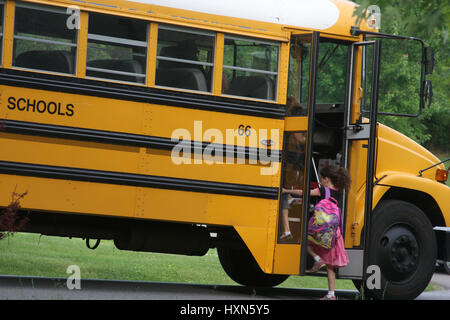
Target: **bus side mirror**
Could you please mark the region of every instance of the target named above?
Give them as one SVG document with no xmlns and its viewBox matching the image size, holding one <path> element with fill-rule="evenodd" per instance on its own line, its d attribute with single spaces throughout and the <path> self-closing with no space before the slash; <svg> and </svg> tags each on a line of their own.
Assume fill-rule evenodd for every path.
<svg viewBox="0 0 450 320">
<path fill-rule="evenodd" d="M 424 50 L 424 58 L 423 60 L 425 72 L 425 76 L 427 75 L 431 75 L 433 72 L 435 63 L 435 59 L 433 47 L 429 46 L 431 47 L 426 47 Z M 422 106 L 426 108 L 429 108 L 432 102 L 433 95 L 432 84 L 431 80 L 425 80 L 424 79 L 422 89 L 423 87 L 423 91 L 421 95 L 422 101 Z"/>
<path fill-rule="evenodd" d="M 425 80 L 423 86 L 423 92 L 421 96 L 423 100 L 423 104 L 422 104 L 425 108 L 429 108 L 432 102 L 433 94 L 432 84 L 431 80 Z"/>
<path fill-rule="evenodd" d="M 433 73 L 435 61 L 434 52 L 433 47 L 430 46 L 425 48 L 425 55 L 424 59 L 425 69 L 425 73 L 426 75 L 430 75 Z"/>
</svg>

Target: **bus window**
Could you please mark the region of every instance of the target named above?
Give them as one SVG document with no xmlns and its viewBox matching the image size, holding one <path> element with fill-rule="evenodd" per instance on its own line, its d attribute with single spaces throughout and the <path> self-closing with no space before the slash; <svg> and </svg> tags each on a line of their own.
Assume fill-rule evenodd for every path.
<svg viewBox="0 0 450 320">
<path fill-rule="evenodd" d="M 288 88 L 287 109 L 286 116 L 306 116 L 307 114 L 308 93 L 309 87 L 309 69 L 311 45 L 311 39 L 305 38 L 293 38 L 291 43 L 290 52 L 289 67 Z"/>
<path fill-rule="evenodd" d="M 2 49 L 3 47 L 3 35 L 4 29 L 3 31 L 4 15 L 4 3 L 0 3 L 0 59 L 1 59 L 3 51 Z"/>
<path fill-rule="evenodd" d="M 147 43 L 148 22 L 115 16 L 95 13 L 89 13 L 88 42 L 86 76 L 91 77 L 138 83 L 144 84 L 146 79 Z"/>
<path fill-rule="evenodd" d="M 69 74 L 75 74 L 76 49 L 77 45 L 77 29 L 69 30 L 66 25 L 67 17 L 66 10 L 55 7 L 26 3 L 16 2 L 14 44 L 13 66 L 23 68 L 50 71 Z"/>
<path fill-rule="evenodd" d="M 199 91 L 211 92 L 212 88 L 212 78 L 214 62 L 215 38 L 215 33 L 192 29 L 169 26 L 159 26 L 158 35 L 157 58 L 157 67 L 155 85 L 162 86 Z"/>
<path fill-rule="evenodd" d="M 319 60 L 317 77 L 317 84 L 316 103 L 321 104 L 333 103 L 338 104 L 343 104 L 345 100 L 346 88 L 346 80 L 348 57 L 348 45 L 340 43 L 321 41 L 320 46 Z"/>
<path fill-rule="evenodd" d="M 229 84 L 229 88 L 224 91 L 224 94 L 238 96 L 267 100 L 276 101 L 278 70 L 279 48 L 279 44 L 272 42 L 266 42 L 229 36 L 225 36 L 224 60 L 223 71 L 225 75 L 224 77 Z"/>
<path fill-rule="evenodd" d="M 316 97 L 314 120 L 314 129 L 312 143 L 312 160 L 316 167 L 317 171 L 311 171 L 311 183 L 320 183 L 318 173 L 324 166 L 344 166 L 347 160 L 346 157 L 344 134 L 345 122 L 345 103 L 347 80 L 347 72 L 349 44 L 345 42 L 322 38 L 319 45 L 319 55 L 317 65 L 317 74 Z"/>
</svg>

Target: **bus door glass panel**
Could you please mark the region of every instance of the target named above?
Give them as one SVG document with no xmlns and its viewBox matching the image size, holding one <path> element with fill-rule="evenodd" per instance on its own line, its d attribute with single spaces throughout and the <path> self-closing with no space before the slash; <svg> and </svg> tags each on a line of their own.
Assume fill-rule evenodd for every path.
<svg viewBox="0 0 450 320">
<path fill-rule="evenodd" d="M 4 7 L 5 7 L 4 3 L 1 3 L 0 1 L 0 61 L 1 63 L 3 48 L 3 38 L 4 30 L 3 26 L 4 22 Z"/>
<path fill-rule="evenodd" d="M 300 116 L 308 116 L 308 111 L 307 107 L 308 99 L 309 81 L 311 42 L 311 36 L 299 36 L 293 38 L 291 42 L 290 51 L 288 86 L 287 111 L 286 114 L 287 117 Z"/>
<path fill-rule="evenodd" d="M 343 155 L 344 153 L 344 139 L 345 107 L 347 72 L 349 48 L 348 44 L 344 42 L 339 42 L 321 37 L 317 69 L 316 105 L 315 103 L 312 151 L 311 186 L 311 190 L 319 186 L 319 173 L 322 168 L 328 166 L 345 166 Z M 311 199 L 311 204 L 315 203 L 317 199 Z"/>
<path fill-rule="evenodd" d="M 382 40 L 382 44 L 383 48 L 380 59 L 380 69 L 378 111 L 379 121 L 389 126 L 401 121 L 391 116 L 415 117 L 423 106 L 418 106 L 417 101 L 421 103 L 421 96 L 423 80 L 422 67 L 422 59 L 423 45 L 422 41 L 391 39 L 387 38 Z M 364 117 L 370 117 L 371 95 L 371 86 L 374 50 L 372 46 L 364 46 L 364 58 L 363 71 L 366 76 L 363 81 L 364 97 L 362 108 Z M 404 128 L 408 125 L 407 119 L 402 121 L 405 121 Z M 413 127 L 414 120 L 410 120 L 411 127 Z M 414 135 L 412 131 L 407 133 Z"/>
<path fill-rule="evenodd" d="M 292 127 L 289 123 L 294 123 L 295 130 L 285 132 L 284 138 L 282 172 L 282 180 L 280 200 L 278 238 L 278 243 L 294 243 L 299 244 L 302 237 L 301 232 L 304 213 L 302 197 L 298 192 L 304 190 L 305 162 L 307 135 L 307 121 L 299 121 L 295 121 L 301 117 L 307 120 L 308 108 L 309 69 L 311 46 L 311 35 L 296 36 L 292 38 L 290 51 L 287 107 L 286 114 L 286 125 Z M 286 236 L 286 232 L 290 232 L 291 236 Z M 296 122 L 302 124 L 297 126 Z"/>
<path fill-rule="evenodd" d="M 346 86 L 348 58 L 348 45 L 340 42 L 334 42 L 330 40 L 322 38 L 320 42 L 319 56 L 317 70 L 317 78 L 316 101 L 314 116 L 313 149 L 313 157 L 317 171 L 326 166 L 345 166 L 342 158 L 343 150 L 343 136 L 344 118 L 345 114 L 344 109 L 346 93 Z M 314 181 L 319 182 L 314 171 Z"/>
<path fill-rule="evenodd" d="M 349 52 L 349 44 L 345 42 L 324 38 L 320 38 L 319 50 L 316 62 L 311 69 L 315 72 L 316 81 L 314 110 L 308 114 L 313 117 L 312 126 L 309 131 L 312 136 L 311 154 L 307 155 L 312 158 L 308 169 L 309 179 L 310 191 L 320 187 L 320 170 L 327 166 L 337 166 L 345 167 L 344 151 L 345 145 L 344 141 L 345 105 L 347 89 L 347 79 Z M 308 206 L 305 219 L 309 220 L 314 212 L 314 205 L 318 202 L 319 198 L 310 196 L 307 202 Z M 305 270 L 312 268 L 313 260 L 309 255 L 305 255 L 307 260 L 302 260 L 302 264 L 306 264 Z M 338 200 L 344 219 L 345 214 L 344 205 L 344 194 Z M 308 241 L 305 236 L 304 241 Z"/>
<path fill-rule="evenodd" d="M 305 150 L 307 138 L 307 131 L 299 131 L 297 132 L 288 132 L 285 134 L 283 151 L 284 155 L 283 160 L 283 177 L 282 190 L 280 198 L 280 211 L 278 237 L 280 243 L 299 243 L 301 238 L 301 223 L 303 216 L 303 209 L 302 194 L 300 194 L 304 188 L 305 162 Z M 290 236 L 285 235 L 290 232 Z"/>
</svg>

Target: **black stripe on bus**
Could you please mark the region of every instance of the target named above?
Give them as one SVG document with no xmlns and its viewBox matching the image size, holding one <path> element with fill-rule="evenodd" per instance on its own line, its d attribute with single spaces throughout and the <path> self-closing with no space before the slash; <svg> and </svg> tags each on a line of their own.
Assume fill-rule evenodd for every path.
<svg viewBox="0 0 450 320">
<path fill-rule="evenodd" d="M 158 149 L 166 150 L 170 151 L 178 145 L 181 147 L 180 141 L 167 138 L 126 133 L 98 130 L 74 127 L 44 124 L 39 123 L 0 119 L 0 130 L 11 133 L 57 138 L 78 140 L 101 143 Z M 241 158 L 255 160 L 260 160 L 264 162 L 280 162 L 280 150 L 273 150 L 212 143 L 191 141 L 182 141 L 182 147 L 188 149 L 192 153 L 199 153 L 204 154 L 207 147 L 210 155 L 214 156 L 216 150 L 221 150 L 224 156 L 230 156 L 234 158 Z"/>
<path fill-rule="evenodd" d="M 270 199 L 278 199 L 278 188 L 266 187 L 252 185 L 225 183 L 209 181 L 186 179 L 127 173 L 65 167 L 13 162 L 5 161 L 0 161 L 0 174 L 7 174 L 37 177 L 78 181 L 130 186 L 176 190 L 205 193 L 250 197 Z"/>
<path fill-rule="evenodd" d="M 0 84 L 12 86 L 84 95 L 155 104 L 203 110 L 268 118 L 280 119 L 284 119 L 286 107 L 285 105 L 222 97 L 200 94 L 180 92 L 173 90 L 168 90 L 138 86 L 130 84 L 121 84 L 102 81 L 63 76 L 59 76 L 25 71 L 0 68 Z"/>
</svg>

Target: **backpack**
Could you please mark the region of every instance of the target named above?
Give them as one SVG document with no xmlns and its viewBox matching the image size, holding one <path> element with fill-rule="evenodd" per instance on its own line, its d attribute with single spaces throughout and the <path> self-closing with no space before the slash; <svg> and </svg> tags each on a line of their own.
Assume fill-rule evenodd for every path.
<svg viewBox="0 0 450 320">
<path fill-rule="evenodd" d="M 336 240 L 336 234 L 338 229 L 341 225 L 340 220 L 340 211 L 337 200 L 331 197 L 329 188 L 325 187 L 325 198 L 319 201 L 314 208 L 314 214 L 310 219 L 308 225 L 308 240 L 326 249 L 331 249 L 334 247 Z"/>
</svg>

